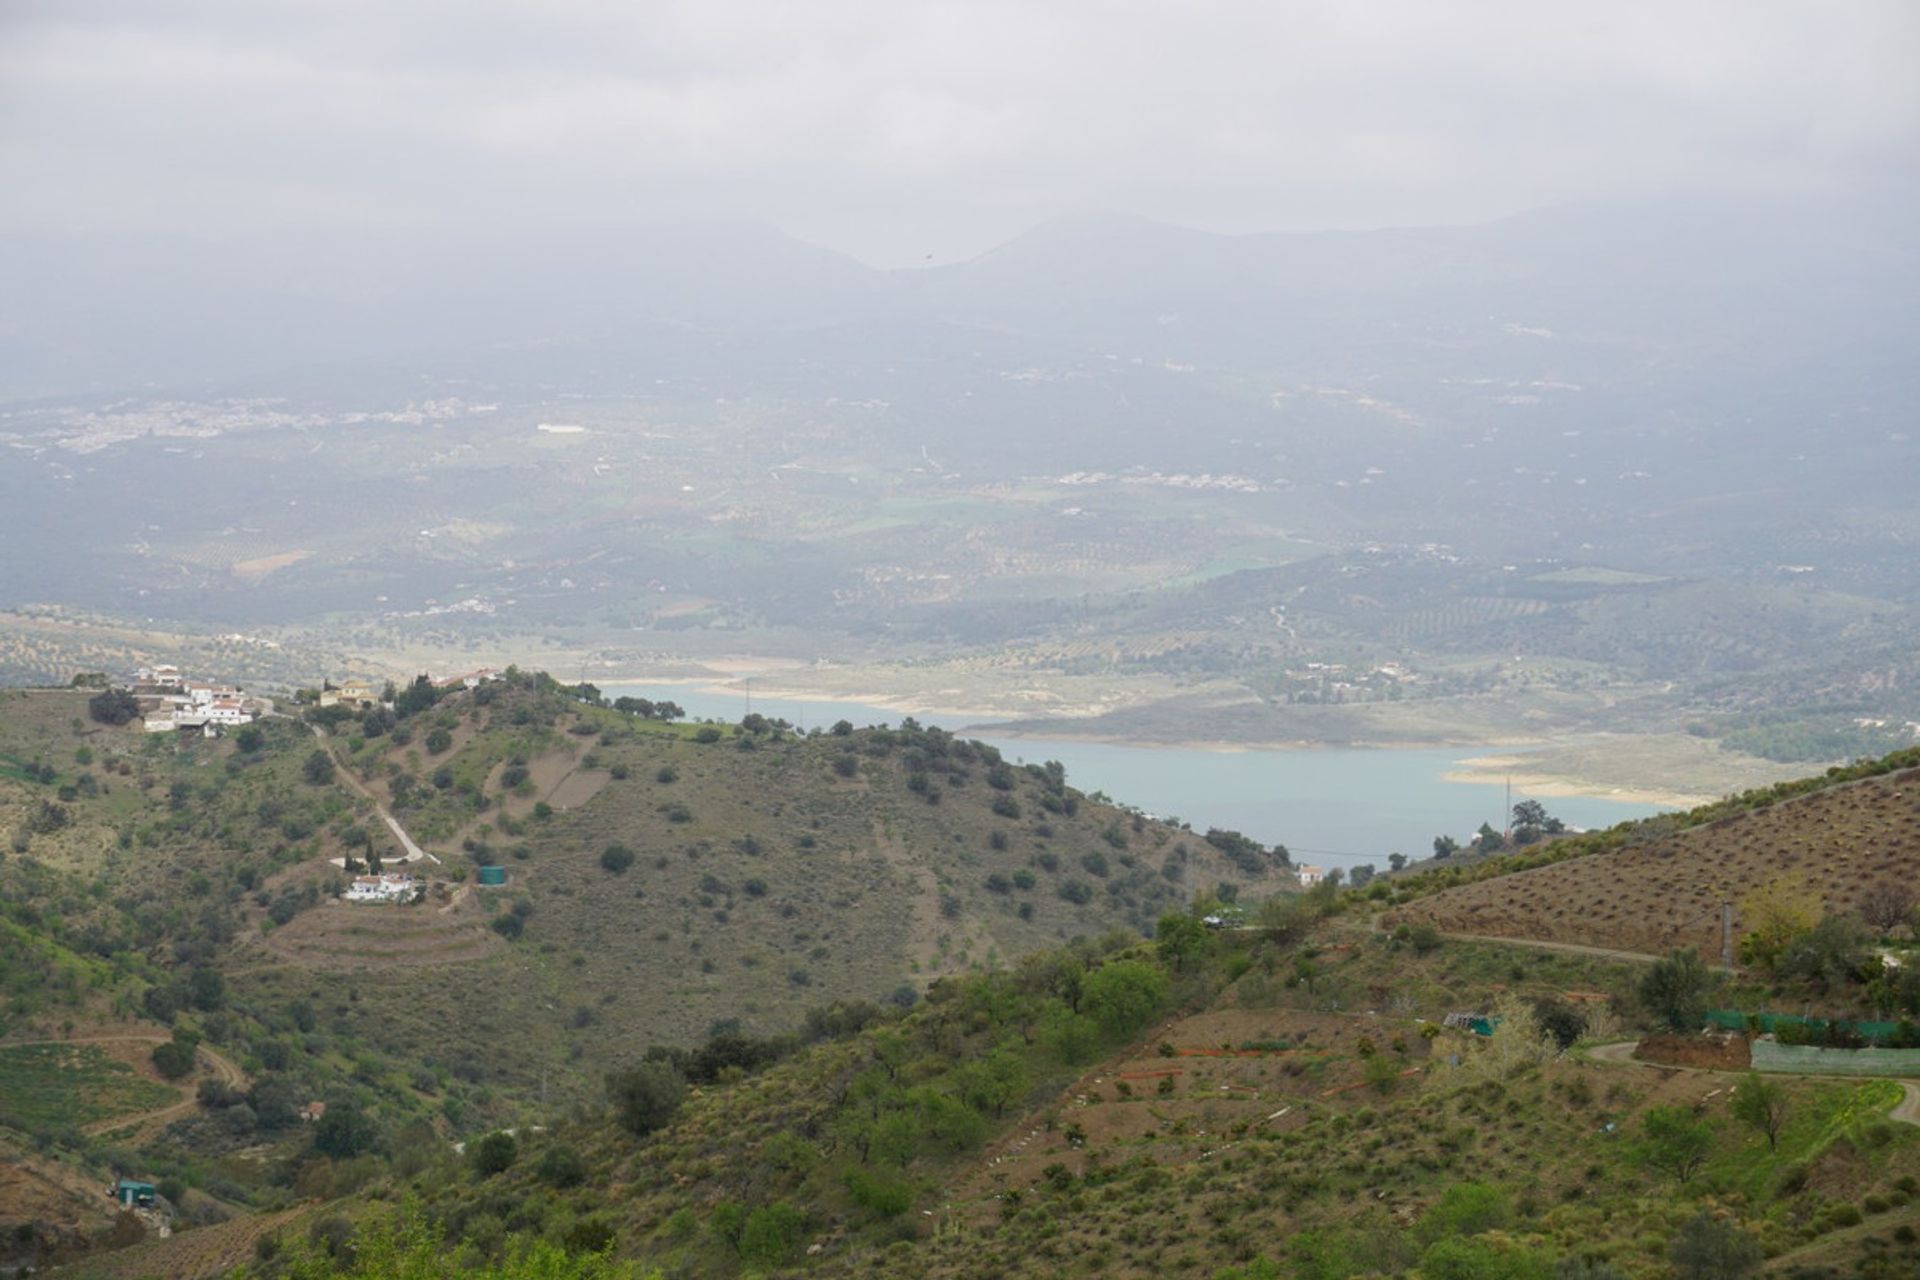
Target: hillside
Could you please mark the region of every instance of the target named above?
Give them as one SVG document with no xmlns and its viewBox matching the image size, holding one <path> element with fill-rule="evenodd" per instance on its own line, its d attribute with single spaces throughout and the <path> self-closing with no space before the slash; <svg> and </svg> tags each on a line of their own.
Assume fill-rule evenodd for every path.
<svg viewBox="0 0 1920 1280">
<path fill-rule="evenodd" d="M 0 1053 L 16 1102 L 0 1122 L 38 1217 L 15 1217 L 17 1259 L 78 1258 L 76 1275 L 204 1277 L 247 1260 L 260 1276 L 346 1274 L 346 1242 L 402 1213 L 467 1268 L 505 1267 L 536 1239 L 584 1277 L 598 1247 L 673 1274 L 931 1275 L 1394 1274 L 1537 1276 L 1573 1257 L 1653 1280 L 1702 1212 L 1810 1275 L 1842 1256 L 1863 1275 L 1905 1275 L 1920 1156 L 1899 1085 L 1811 1078 L 1781 1082 L 1788 1120 L 1769 1146 L 1729 1109 L 1729 1078 L 1643 1066 L 1602 1048 L 1672 1019 L 1642 998 L 1643 962 L 1448 937 L 1456 900 L 1598 902 L 1630 867 L 1675 898 L 1705 866 L 1742 878 L 1813 867 L 1813 831 L 1840 841 L 1838 887 L 1902 868 L 1915 762 L 1901 755 L 1669 817 L 1534 846 L 1513 857 L 1425 865 L 1342 895 L 1332 884 L 1302 895 L 1264 851 L 1163 826 L 1079 795 L 1052 769 L 1011 767 L 986 748 L 912 725 L 797 734 L 773 721 L 688 725 L 542 677 L 512 674 L 456 693 L 397 690 L 393 709 L 264 722 L 259 739 L 174 739 L 90 724 L 80 694 L 33 692 L 6 701 L 9 814 L 31 830 L 4 862 L 8 1034 Z M 1702 1005 L 1920 1015 L 1920 985 L 1883 969 L 1840 889 L 1751 969 L 1702 989 Z M 424 901 L 404 906 L 334 902 L 335 857 L 403 856 L 388 815 L 423 849 Z M 144 1243 L 76 1191 L 131 1169 L 159 1179 L 184 1231 Z M 1197 920 L 1226 881 L 1262 902 L 1246 928 L 1208 930 Z M 171 1093 L 135 1047 L 169 1038 L 199 1049 Z M 1662 1163 L 1655 1132 L 1688 1116 L 1698 1149 L 1679 1174 Z M 52 1039 L 86 1058 L 53 1077 L 30 1041 Z M 1442 1025 L 1462 1012 L 1494 1018 L 1492 1038 Z M 386 1246 L 366 1235 L 367 1276 L 386 1276 Z M 1908 926 L 1895 921 L 1878 945 L 1911 956 Z M 478 866 L 506 867 L 506 885 L 478 886 Z M 296 1119 L 307 1098 L 326 1103 L 319 1124 Z M 1539 936 L 1565 942 L 1545 905 Z"/>
<path fill-rule="evenodd" d="M 236 989 L 266 1001 L 308 1000 L 391 1054 L 451 1066 L 488 1085 L 570 1091 L 631 1051 L 632 1039 L 692 1045 L 719 1022 L 764 1035 L 798 1027 L 807 1009 L 845 999 L 912 1001 L 938 975 L 1004 963 L 1040 947 L 1118 927 L 1144 932 L 1161 911 L 1228 880 L 1262 895 L 1289 881 L 1279 864 L 1256 865 L 1257 877 L 1193 834 L 1087 800 L 1056 771 L 1007 766 L 993 749 L 911 726 L 798 735 L 757 718 L 745 727 L 669 723 L 591 705 L 536 680 L 461 693 L 414 719 L 408 741 L 344 739 L 341 760 L 443 864 L 428 873 L 451 887 L 420 907 L 370 909 L 335 903 L 304 914 L 242 953 Z M 472 864 L 504 865 L 504 888 L 474 887 Z"/>
<path fill-rule="evenodd" d="M 864 1276 L 1215 1276 L 1668 1277 L 1674 1241 L 1719 1230 L 1812 1276 L 1912 1274 L 1920 1132 L 1887 1118 L 1903 1090 L 1886 1082 L 1783 1080 L 1784 1121 L 1773 1145 L 1729 1109 L 1731 1076 L 1651 1067 L 1592 1049 L 1639 1023 L 1636 966 L 1486 944 L 1395 940 L 1321 893 L 1265 935 L 1169 931 L 1159 946 L 1088 946 L 1030 957 L 1014 970 L 941 983 L 923 1008 L 850 1029 L 769 1065 L 744 1041 L 642 1068 L 611 1109 L 590 1109 L 467 1157 L 442 1156 L 394 1191 L 329 1207 L 336 1229 L 280 1232 L 277 1249 L 310 1259 L 298 1275 L 405 1275 L 378 1233 L 398 1212 L 406 1239 L 463 1267 L 499 1266 L 534 1239 L 577 1259 L 608 1243 L 647 1274 Z M 1437 1025 L 1452 1010 L 1492 1007 L 1505 1021 L 1491 1038 Z M 352 1270 L 333 1244 L 353 1220 L 378 1261 Z M 696 1081 L 682 1101 L 664 1084 L 675 1065 Z M 1658 1137 L 1677 1127 L 1689 1137 L 1679 1164 Z"/>
<path fill-rule="evenodd" d="M 1920 756 L 1906 751 L 1874 766 L 1881 771 L 1754 807 L 1723 805 L 1690 824 L 1687 818 L 1651 823 L 1600 852 L 1439 890 L 1393 912 L 1392 923 L 1428 922 L 1449 933 L 1544 940 L 1649 954 L 1686 946 L 1715 961 L 1721 952 L 1721 904 L 1733 906 L 1733 937 L 1743 938 L 1757 926 L 1752 892 L 1770 882 L 1786 883 L 1818 913 L 1872 919 L 1875 902 L 1920 883 Z"/>
<path fill-rule="evenodd" d="M 0 1124 L 45 1181 L 98 1186 L 115 1169 L 173 1176 L 182 1194 L 212 1191 L 197 1220 L 206 1223 L 357 1185 L 373 1133 L 441 1140 L 598 1094 L 602 1075 L 650 1044 L 693 1046 L 719 1026 L 772 1037 L 801 1030 L 811 1009 L 912 1004 L 939 975 L 999 964 L 1040 946 L 1120 928 L 1137 937 L 1163 909 L 1232 880 L 1261 896 L 1291 879 L 1257 847 L 1226 853 L 1193 835 L 1084 798 L 1056 770 L 1012 768 L 989 749 L 909 725 L 798 736 L 775 723 L 687 725 L 604 707 L 543 677 L 515 676 L 468 691 L 400 700 L 400 711 L 271 718 L 218 740 L 93 721 L 86 689 L 0 692 L 0 998 L 0 1047 L 110 1033 L 137 1046 L 127 1063 L 173 1099 L 145 1055 L 177 1036 L 202 1066 L 180 1080 L 185 1102 L 164 1123 L 95 1130 L 71 1122 L 88 1104 L 71 1089 L 30 1110 L 13 1090 L 0 1103 Z M 350 858 L 417 874 L 425 900 L 405 905 L 340 902 Z M 312 1140 L 296 1113 L 312 1100 L 345 1117 L 342 1172 L 293 1176 Z M 70 1251 L 106 1228 L 85 1198 L 38 1220 L 37 1248 Z M 244 1082 L 195 1093 L 216 1060 L 233 1060 Z M 479 865 L 505 866 L 503 887 L 478 886 Z M 409 864 L 389 815 L 427 855 Z"/>
</svg>

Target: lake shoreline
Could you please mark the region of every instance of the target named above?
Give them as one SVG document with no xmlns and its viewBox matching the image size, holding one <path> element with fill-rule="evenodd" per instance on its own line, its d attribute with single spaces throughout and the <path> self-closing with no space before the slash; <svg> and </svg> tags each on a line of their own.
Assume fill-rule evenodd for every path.
<svg viewBox="0 0 1920 1280">
<path fill-rule="evenodd" d="M 1462 768 L 1447 771 L 1443 776 L 1446 781 L 1478 785 L 1501 786 L 1510 782 L 1516 791 L 1537 798 L 1581 797 L 1612 800 L 1671 809 L 1690 809 L 1712 802 L 1719 797 L 1675 791 L 1627 786 L 1611 787 L 1572 777 L 1507 768 L 1505 763 L 1513 757 L 1484 757 L 1460 761 Z"/>
<path fill-rule="evenodd" d="M 907 716 L 946 722 L 960 736 L 995 739 L 1002 743 L 1052 742 L 1147 751 L 1180 751 L 1232 755 L 1259 753 L 1305 753 L 1328 750 L 1382 752 L 1525 750 L 1548 745 L 1546 740 L 1523 738 L 1334 742 L 1306 739 L 1227 741 L 1212 739 L 1143 740 L 1111 734 L 1079 733 L 1056 727 L 1022 729 L 999 718 L 1009 714 L 1003 709 L 939 707 L 893 695 L 841 692 L 828 697 L 813 689 L 771 683 L 752 692 L 765 700 L 828 706 L 858 704 Z M 1585 798 L 1672 809 L 1685 809 L 1713 801 L 1714 796 L 1668 789 L 1613 785 L 1590 778 L 1541 771 L 1524 755 L 1483 755 L 1463 758 L 1443 774 L 1445 781 L 1480 786 L 1505 786 L 1510 779 L 1515 789 L 1540 798 Z M 731 681 L 703 677 L 639 680 L 602 677 L 602 685 L 680 686 L 714 697 L 740 696 L 744 715 L 746 692 Z"/>
</svg>

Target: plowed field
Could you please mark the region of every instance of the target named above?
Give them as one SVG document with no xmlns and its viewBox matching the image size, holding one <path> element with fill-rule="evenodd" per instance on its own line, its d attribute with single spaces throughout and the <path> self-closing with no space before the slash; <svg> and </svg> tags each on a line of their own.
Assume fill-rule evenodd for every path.
<svg viewBox="0 0 1920 1280">
<path fill-rule="evenodd" d="M 1430 921 L 1447 933 L 1544 940 L 1651 953 L 1682 946 L 1695 948 L 1710 960 L 1720 953 L 1720 902 L 1736 903 L 1735 937 L 1744 930 L 1736 904 L 1751 888 L 1783 874 L 1801 877 L 1829 912 L 1857 911 L 1882 884 L 1920 882 L 1920 770 L 1909 770 L 1819 792 L 1647 843 L 1450 889 L 1398 909 L 1386 923 Z"/>
</svg>

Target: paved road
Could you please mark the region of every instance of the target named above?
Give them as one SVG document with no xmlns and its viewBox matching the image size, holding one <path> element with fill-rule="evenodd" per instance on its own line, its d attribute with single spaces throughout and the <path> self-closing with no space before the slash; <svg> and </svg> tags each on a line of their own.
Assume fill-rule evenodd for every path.
<svg viewBox="0 0 1920 1280">
<path fill-rule="evenodd" d="M 1591 1059 L 1608 1063 L 1674 1071 L 1687 1071 L 1705 1074 L 1744 1075 L 1746 1071 L 1727 1071 L 1713 1068 L 1678 1066 L 1642 1061 L 1631 1056 L 1638 1041 L 1626 1041 L 1597 1046 L 1586 1051 Z M 1893 1079 L 1903 1090 L 1903 1099 L 1889 1111 L 1889 1119 L 1920 1127 L 1920 1083 L 1902 1079 Z M 1781 1074 L 1787 1077 L 1861 1082 L 1884 1077 L 1794 1072 Z"/>
</svg>

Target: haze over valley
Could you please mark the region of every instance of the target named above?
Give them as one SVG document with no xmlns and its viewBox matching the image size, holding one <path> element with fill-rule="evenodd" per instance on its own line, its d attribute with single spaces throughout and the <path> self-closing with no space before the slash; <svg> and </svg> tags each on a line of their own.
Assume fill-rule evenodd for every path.
<svg viewBox="0 0 1920 1280">
<path fill-rule="evenodd" d="M 57 677 L 83 634 L 124 658 L 180 653 L 171 633 L 255 636 L 250 673 L 296 683 L 341 666 L 400 677 L 462 654 L 622 678 L 755 674 L 786 691 L 965 709 L 1041 732 L 1136 742 L 1470 744 L 1578 733 L 1695 734 L 1783 762 L 1832 760 L 1912 739 L 1915 703 L 1912 331 L 1916 271 L 1901 200 L 1767 202 L 1671 198 L 1621 206 L 1568 206 L 1471 227 L 1229 238 L 1107 215 L 1060 219 L 963 265 L 879 272 L 751 225 L 649 225 L 601 241 L 409 263 L 375 288 L 263 334 L 251 322 L 287 284 L 267 273 L 159 312 L 65 300 L 88 329 L 62 368 L 16 342 L 8 383 L 45 394 L 6 409 L 5 538 L 38 554 L 8 557 L 0 587 L 16 618 L 0 661 L 19 678 Z M 1761 775 L 1731 759 L 1669 789 L 1709 795 Z M 161 335 L 136 379 L 110 346 L 116 325 Z M 303 273 L 357 261 L 364 248 L 345 238 L 310 246 Z M 52 610 L 83 625 L 50 634 L 29 619 Z M 509 278 L 475 279 L 482 261 L 514 262 Z"/>
<path fill-rule="evenodd" d="M 1200 5 L 732 0 L 17 2 L 0 10 L 0 1280 L 1763 1280 L 1910 1280 L 1920 1273 L 1920 14 L 1909 1 L 1632 0 L 1590 10 L 1506 0 L 1212 0 Z"/>
</svg>

